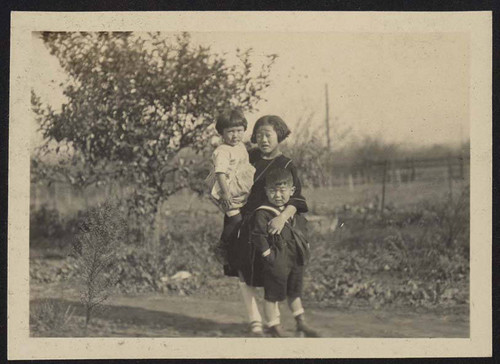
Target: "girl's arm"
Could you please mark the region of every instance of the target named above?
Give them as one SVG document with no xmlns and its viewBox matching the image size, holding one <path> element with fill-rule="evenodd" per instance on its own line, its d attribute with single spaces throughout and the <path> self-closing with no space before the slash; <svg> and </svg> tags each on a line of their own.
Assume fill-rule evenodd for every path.
<svg viewBox="0 0 500 364">
<path fill-rule="evenodd" d="M 289 204 L 286 207 L 281 213 L 281 214 L 277 216 L 270 221 L 269 220 L 268 228 L 268 232 L 273 235 L 276 234 L 280 234 L 286 222 L 289 218 L 293 217 L 297 210 L 295 206 Z"/>
<path fill-rule="evenodd" d="M 229 168 L 230 160 L 230 154 L 228 150 L 222 145 L 216 148 L 212 156 L 214 165 L 214 170 L 216 181 L 221 189 L 221 201 L 220 201 L 224 208 L 228 208 L 232 202 L 227 181 L 227 172 Z"/>
<path fill-rule="evenodd" d="M 306 213 L 308 210 L 307 204 L 305 199 L 301 193 L 301 183 L 299 178 L 297 172 L 296 168 L 291 160 L 290 160 L 285 168 L 289 169 L 292 175 L 295 188 L 295 190 L 288 203 L 285 209 L 281 213 L 281 214 L 274 218 L 269 222 L 268 231 L 271 234 L 280 234 L 287 220 L 295 215 L 296 212 L 302 213 Z"/>
<path fill-rule="evenodd" d="M 300 179 L 298 176 L 297 170 L 295 166 L 291 160 L 286 168 L 290 171 L 292 175 L 295 188 L 295 191 L 289 200 L 288 205 L 292 205 L 296 208 L 296 212 L 303 213 L 308 212 L 308 208 L 305 197 L 302 194 L 302 188 Z"/>
</svg>

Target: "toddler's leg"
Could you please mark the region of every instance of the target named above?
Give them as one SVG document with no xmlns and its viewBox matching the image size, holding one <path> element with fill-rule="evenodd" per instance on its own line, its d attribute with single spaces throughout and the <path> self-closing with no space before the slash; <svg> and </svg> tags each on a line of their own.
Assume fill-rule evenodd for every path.
<svg viewBox="0 0 500 364">
<path fill-rule="evenodd" d="M 224 226 L 221 239 L 225 244 L 232 239 L 241 222 L 242 222 L 242 216 L 239 210 L 231 210 L 226 213 L 226 216 L 224 220 Z M 231 212 L 233 212 L 236 211 L 236 214 L 231 214 Z"/>
<path fill-rule="evenodd" d="M 298 336 L 315 337 L 320 337 L 319 333 L 308 325 L 305 320 L 304 309 L 302 305 L 301 298 L 299 297 L 292 298 L 288 297 L 288 302 L 290 309 L 296 321 L 297 326 L 297 332 Z"/>
<path fill-rule="evenodd" d="M 287 337 L 283 330 L 280 324 L 280 316 L 278 302 L 274 302 L 265 300 L 264 305 L 264 311 L 266 318 L 268 328 L 269 326 L 269 331 L 273 337 Z"/>
<path fill-rule="evenodd" d="M 237 215 L 228 216 L 226 213 L 224 220 L 223 230 L 221 235 L 221 239 L 219 243 L 215 248 L 215 254 L 218 261 L 225 266 L 225 269 L 230 269 L 227 256 L 228 252 L 228 246 L 230 242 L 236 239 L 236 233 L 242 220 L 242 217 L 238 210 L 229 210 L 232 211 L 237 211 Z"/>
</svg>

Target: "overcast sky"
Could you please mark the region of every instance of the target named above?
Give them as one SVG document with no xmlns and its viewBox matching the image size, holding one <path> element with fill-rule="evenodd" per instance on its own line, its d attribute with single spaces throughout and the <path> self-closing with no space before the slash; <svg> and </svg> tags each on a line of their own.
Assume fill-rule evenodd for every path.
<svg viewBox="0 0 500 364">
<path fill-rule="evenodd" d="M 264 55 L 273 53 L 279 56 L 272 70 L 271 85 L 264 95 L 268 101 L 258 105 L 259 112 L 247 116 L 252 125 L 259 116 L 266 114 L 280 115 L 292 128 L 303 115 L 315 112 L 310 128 L 314 129 L 323 128 L 325 120 L 325 84 L 328 84 L 331 122 L 333 126 L 332 135 L 352 127 L 351 136 L 360 137 L 367 135 L 408 146 L 428 145 L 438 143 L 458 143 L 469 138 L 469 49 L 467 35 L 459 33 L 288 33 L 269 32 L 223 33 L 207 32 L 203 33 L 192 33 L 193 42 L 211 46 L 212 50 L 233 59 L 236 48 L 253 48 L 254 61 L 259 62 Z M 56 59 L 48 51 L 40 39 L 33 36 L 33 87 L 43 100 L 52 104 L 57 108 L 63 100 L 58 84 L 64 77 Z M 36 144 L 40 139 L 33 124 L 32 141 Z"/>
</svg>

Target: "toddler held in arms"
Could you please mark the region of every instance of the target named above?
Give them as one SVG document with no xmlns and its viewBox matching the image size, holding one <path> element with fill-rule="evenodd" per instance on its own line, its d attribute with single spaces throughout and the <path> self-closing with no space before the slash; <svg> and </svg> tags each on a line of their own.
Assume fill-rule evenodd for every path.
<svg viewBox="0 0 500 364">
<path fill-rule="evenodd" d="M 212 156 L 213 170 L 207 178 L 208 183 L 212 187 L 210 195 L 211 199 L 225 215 L 223 231 L 221 238 L 221 243 L 218 248 L 217 256 L 227 263 L 226 252 L 230 237 L 236 232 L 242 220 L 242 216 L 240 210 L 246 203 L 252 187 L 255 169 L 249 162 L 249 156 L 242 139 L 247 128 L 247 121 L 241 111 L 234 109 L 221 114 L 216 121 L 216 130 L 221 135 L 223 143 L 215 149 Z"/>
</svg>

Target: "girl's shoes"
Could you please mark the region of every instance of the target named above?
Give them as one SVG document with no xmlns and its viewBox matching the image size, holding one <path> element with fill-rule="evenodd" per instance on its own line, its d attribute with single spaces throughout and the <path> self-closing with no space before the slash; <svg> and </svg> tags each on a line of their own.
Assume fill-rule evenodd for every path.
<svg viewBox="0 0 500 364">
<path fill-rule="evenodd" d="M 263 337 L 264 335 L 263 327 L 261 322 L 259 321 L 252 321 L 250 324 L 250 335 L 254 337 Z"/>
<path fill-rule="evenodd" d="M 268 330 L 269 334 L 273 337 L 288 337 L 285 333 L 282 327 L 278 324 L 279 325 L 272 326 L 268 328 Z"/>
</svg>

